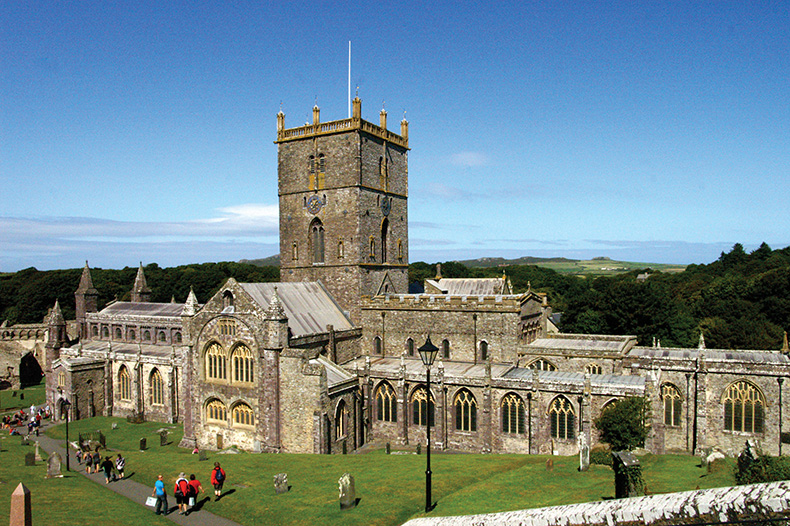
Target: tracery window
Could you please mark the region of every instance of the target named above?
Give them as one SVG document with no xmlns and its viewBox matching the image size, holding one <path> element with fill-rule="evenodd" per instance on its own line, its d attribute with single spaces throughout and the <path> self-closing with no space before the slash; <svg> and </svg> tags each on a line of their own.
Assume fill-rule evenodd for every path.
<svg viewBox="0 0 790 526">
<path fill-rule="evenodd" d="M 218 325 L 220 330 L 220 334 L 228 336 L 236 336 L 236 324 L 235 320 L 226 318 L 227 319 L 222 319 L 218 321 Z"/>
<path fill-rule="evenodd" d="M 158 369 L 154 369 L 151 374 L 150 378 L 151 394 L 151 404 L 164 405 L 164 384 L 163 379 Z"/>
<path fill-rule="evenodd" d="M 682 399 L 679 390 L 672 384 L 667 383 L 662 385 L 661 390 L 661 397 L 663 401 L 664 411 L 664 425 L 671 426 L 679 427 L 681 425 L 682 407 Z"/>
<path fill-rule="evenodd" d="M 765 401 L 759 390 L 752 384 L 746 381 L 740 381 L 728 386 L 724 398 L 724 430 L 751 433 L 762 433 L 764 426 L 764 415 Z"/>
<path fill-rule="evenodd" d="M 213 398 L 206 406 L 206 420 L 209 422 L 227 424 L 227 410 L 225 404 L 221 401 Z"/>
<path fill-rule="evenodd" d="M 207 348 L 205 352 L 206 374 L 207 379 L 222 380 L 227 380 L 227 359 L 223 349 L 219 344 L 212 342 Z"/>
<path fill-rule="evenodd" d="M 509 393 L 503 397 L 501 406 L 502 416 L 502 431 L 506 433 L 523 434 L 525 425 L 525 415 L 524 402 L 519 396 L 514 393 Z"/>
<path fill-rule="evenodd" d="M 432 393 L 429 399 L 425 386 L 420 386 L 413 391 L 412 396 L 412 411 L 413 423 L 416 425 L 427 425 L 434 426 L 434 416 L 435 410 L 434 405 L 434 399 Z"/>
<path fill-rule="evenodd" d="M 120 398 L 127 401 L 132 399 L 131 391 L 131 376 L 126 366 L 123 364 L 119 370 L 118 378 L 119 380 L 119 390 Z"/>
<path fill-rule="evenodd" d="M 454 401 L 455 417 L 455 429 L 462 431 L 476 431 L 476 416 L 477 406 L 476 401 L 472 393 L 463 388 L 456 396 Z"/>
<path fill-rule="evenodd" d="M 588 374 L 595 374 L 599 375 L 602 374 L 602 367 L 599 365 L 595 363 L 586 364 L 585 371 Z"/>
<path fill-rule="evenodd" d="M 252 408 L 244 402 L 239 402 L 232 408 L 232 417 L 234 426 L 245 426 L 249 427 L 254 426 L 254 414 Z"/>
<path fill-rule="evenodd" d="M 348 411 L 344 400 L 340 400 L 336 408 L 334 422 L 335 440 L 339 440 L 343 438 L 347 435 L 347 431 Z"/>
<path fill-rule="evenodd" d="M 253 355 L 249 348 L 243 344 L 239 344 L 233 351 L 232 357 L 233 371 L 233 378 L 234 382 L 245 383 L 254 383 Z"/>
<path fill-rule="evenodd" d="M 528 364 L 528 368 L 544 371 L 556 371 L 556 366 L 547 360 L 543 359 L 544 358 L 540 358 Z"/>
<path fill-rule="evenodd" d="M 572 406 L 569 400 L 563 396 L 558 396 L 553 401 L 549 409 L 549 413 L 551 424 L 551 434 L 552 438 L 563 440 L 569 440 L 575 438 L 575 414 Z"/>
<path fill-rule="evenodd" d="M 323 225 L 319 219 L 315 218 L 310 225 L 310 234 L 311 250 L 313 259 L 313 263 L 324 263 L 325 259 L 324 254 L 325 254 L 324 247 L 324 229 Z"/>
<path fill-rule="evenodd" d="M 377 416 L 378 421 L 397 422 L 397 398 L 394 389 L 387 383 L 380 384 L 375 393 Z"/>
</svg>

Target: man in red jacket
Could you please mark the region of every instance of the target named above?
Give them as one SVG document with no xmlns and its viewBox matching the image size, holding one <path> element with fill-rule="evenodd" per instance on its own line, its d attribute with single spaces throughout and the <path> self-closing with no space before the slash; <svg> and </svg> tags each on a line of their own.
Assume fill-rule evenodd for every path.
<svg viewBox="0 0 790 526">
<path fill-rule="evenodd" d="M 225 472 L 221 467 L 219 462 L 215 462 L 214 467 L 211 473 L 211 482 L 214 488 L 217 502 L 220 499 L 223 485 L 226 476 Z"/>
</svg>

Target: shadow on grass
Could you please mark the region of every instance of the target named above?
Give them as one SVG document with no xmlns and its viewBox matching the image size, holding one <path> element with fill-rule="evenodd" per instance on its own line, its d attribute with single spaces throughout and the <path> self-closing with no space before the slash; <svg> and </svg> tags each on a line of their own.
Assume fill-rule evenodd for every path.
<svg viewBox="0 0 790 526">
<path fill-rule="evenodd" d="M 210 497 L 206 497 L 199 501 L 196 501 L 196 504 L 191 508 L 190 512 L 200 511 L 205 504 L 210 501 Z"/>
<path fill-rule="evenodd" d="M 223 498 L 236 492 L 236 490 L 235 489 L 231 489 L 226 492 L 224 492 L 217 498 L 217 502 L 218 501 Z"/>
</svg>

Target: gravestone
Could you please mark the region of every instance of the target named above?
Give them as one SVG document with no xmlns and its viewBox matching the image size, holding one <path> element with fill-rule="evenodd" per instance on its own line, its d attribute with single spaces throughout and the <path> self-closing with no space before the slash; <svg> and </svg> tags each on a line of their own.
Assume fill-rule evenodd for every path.
<svg viewBox="0 0 790 526">
<path fill-rule="evenodd" d="M 41 456 L 40 450 L 40 446 L 38 441 L 36 441 L 35 444 L 35 457 L 34 457 L 36 461 L 41 461 L 43 460 Z"/>
<path fill-rule="evenodd" d="M 140 450 L 143 451 L 147 448 L 147 442 L 146 438 L 141 438 L 140 440 L 139 447 L 140 445 Z"/>
<path fill-rule="evenodd" d="M 287 475 L 287 473 L 279 473 L 274 476 L 274 486 L 276 494 L 280 494 L 288 492 L 289 490 Z"/>
<path fill-rule="evenodd" d="M 223 448 L 223 436 L 219 433 L 217 433 L 216 438 L 217 444 L 217 448 L 218 450 L 222 450 Z"/>
<path fill-rule="evenodd" d="M 160 432 L 160 446 L 166 446 L 168 442 L 168 430 L 164 430 Z"/>
<path fill-rule="evenodd" d="M 615 498 L 626 498 L 639 496 L 643 492 L 644 486 L 641 467 L 639 460 L 629 451 L 612 452 L 613 464 L 613 468 L 615 475 Z"/>
<path fill-rule="evenodd" d="M 54 478 L 63 477 L 61 470 L 62 459 L 60 454 L 58 452 L 54 452 L 48 457 L 48 462 L 47 473 L 46 478 Z"/>
<path fill-rule="evenodd" d="M 200 450 L 199 453 L 199 461 L 204 461 L 208 460 L 207 453 L 205 450 Z"/>
<path fill-rule="evenodd" d="M 26 453 L 25 456 L 25 466 L 35 466 L 35 454 L 31 452 L 32 453 Z"/>
<path fill-rule="evenodd" d="M 583 472 L 589 470 L 590 458 L 590 449 L 586 439 L 586 435 L 583 431 L 579 436 L 579 471 Z"/>
<path fill-rule="evenodd" d="M 32 503 L 30 490 L 21 483 L 17 487 L 11 495 L 10 518 L 10 526 L 32 526 Z"/>
<path fill-rule="evenodd" d="M 341 510 L 346 510 L 354 508 L 357 504 L 354 479 L 349 473 L 344 473 L 340 478 L 338 482 L 339 486 L 339 498 Z"/>
<path fill-rule="evenodd" d="M 549 458 L 546 462 L 546 471 L 550 471 L 549 472 L 553 471 L 554 463 L 553 458 Z"/>
</svg>

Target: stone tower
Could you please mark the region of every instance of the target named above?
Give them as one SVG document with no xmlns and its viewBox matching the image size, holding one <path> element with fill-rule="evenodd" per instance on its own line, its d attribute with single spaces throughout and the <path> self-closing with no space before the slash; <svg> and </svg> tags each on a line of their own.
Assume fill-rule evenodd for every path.
<svg viewBox="0 0 790 526">
<path fill-rule="evenodd" d="M 87 260 L 83 269 L 78 288 L 75 292 L 76 320 L 80 331 L 80 341 L 84 340 L 88 338 L 86 319 L 86 312 L 98 312 L 98 292 L 93 285 L 90 269 Z"/>
<path fill-rule="evenodd" d="M 141 303 L 146 302 L 150 302 L 151 294 L 151 290 L 147 285 L 143 269 L 142 263 L 140 263 L 131 294 L 131 302 Z"/>
<path fill-rule="evenodd" d="M 286 129 L 282 111 L 277 116 L 277 126 L 281 280 L 285 282 L 304 281 L 321 281 L 344 309 L 349 312 L 354 323 L 359 324 L 359 303 L 362 296 L 383 293 L 406 293 L 408 289 L 408 221 L 407 210 L 408 182 L 408 123 L 404 118 L 399 135 L 387 130 L 387 114 L 382 108 L 379 125 L 362 120 L 360 98 L 353 99 L 352 118 L 321 123 L 318 106 L 313 108 L 313 122 L 302 127 Z"/>
</svg>

